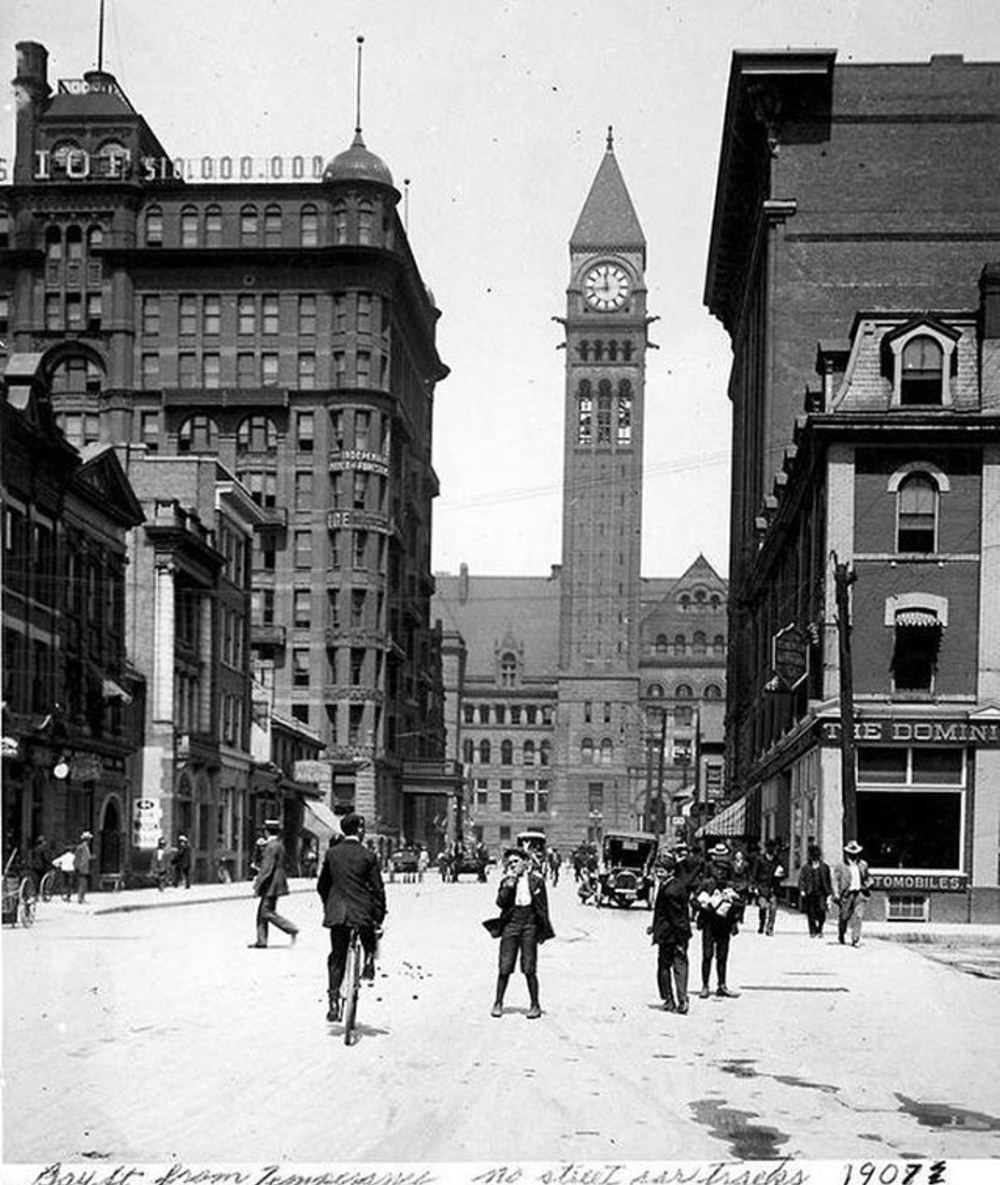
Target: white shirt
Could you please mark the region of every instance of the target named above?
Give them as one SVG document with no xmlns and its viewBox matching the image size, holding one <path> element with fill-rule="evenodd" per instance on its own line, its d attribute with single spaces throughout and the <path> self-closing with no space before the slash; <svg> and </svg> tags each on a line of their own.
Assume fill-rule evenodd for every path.
<svg viewBox="0 0 1000 1185">
<path fill-rule="evenodd" d="M 850 878 L 849 891 L 856 892 L 860 892 L 861 888 L 861 873 L 859 864 L 854 861 L 848 861 L 847 865 Z"/>
<path fill-rule="evenodd" d="M 515 905 L 520 906 L 526 906 L 531 904 L 531 896 L 529 878 L 529 874 L 525 871 L 518 876 L 515 894 Z"/>
</svg>

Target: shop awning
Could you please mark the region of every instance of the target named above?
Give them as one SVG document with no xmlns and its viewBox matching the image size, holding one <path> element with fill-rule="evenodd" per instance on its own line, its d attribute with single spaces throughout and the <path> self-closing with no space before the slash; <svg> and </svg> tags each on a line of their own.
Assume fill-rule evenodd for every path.
<svg viewBox="0 0 1000 1185">
<path fill-rule="evenodd" d="M 303 829 L 311 833 L 321 840 L 328 840 L 333 834 L 340 835 L 341 831 L 339 821 L 328 806 L 322 802 L 303 799 Z"/>
<path fill-rule="evenodd" d="M 895 627 L 906 627 L 941 628 L 941 623 L 934 611 L 923 609 L 909 609 L 898 611 L 895 616 Z"/>
<path fill-rule="evenodd" d="M 747 799 L 743 797 L 733 802 L 710 819 L 696 831 L 696 838 L 703 838 L 707 836 L 740 836 L 745 835 L 747 807 Z"/>
</svg>

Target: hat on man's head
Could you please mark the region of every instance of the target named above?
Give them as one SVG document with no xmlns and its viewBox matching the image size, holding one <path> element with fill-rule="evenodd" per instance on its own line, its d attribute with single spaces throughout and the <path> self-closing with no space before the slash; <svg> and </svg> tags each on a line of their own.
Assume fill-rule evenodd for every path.
<svg viewBox="0 0 1000 1185">
<path fill-rule="evenodd" d="M 723 842 L 720 841 L 710 848 L 708 854 L 711 857 L 722 859 L 728 857 L 730 853 L 728 846 Z"/>
<path fill-rule="evenodd" d="M 364 816 L 355 812 L 350 812 L 342 817 L 340 821 L 341 829 L 344 835 L 350 836 L 352 835 L 357 836 L 364 827 L 365 823 Z"/>
<path fill-rule="evenodd" d="M 844 853 L 851 855 L 858 855 L 863 851 L 863 847 L 855 840 L 850 840 L 844 847 Z"/>
<path fill-rule="evenodd" d="M 675 854 L 667 849 L 658 853 L 653 867 L 673 870 L 676 866 L 677 860 Z"/>
<path fill-rule="evenodd" d="M 527 860 L 529 859 L 529 852 L 523 848 L 518 846 L 511 846 L 504 849 L 504 858 L 517 857 Z"/>
<path fill-rule="evenodd" d="M 282 828 L 282 822 L 280 819 L 270 818 L 264 820 L 263 827 L 268 830 L 280 831 Z"/>
<path fill-rule="evenodd" d="M 90 830 L 85 830 L 81 832 L 81 839 L 93 839 L 93 834 Z"/>
</svg>

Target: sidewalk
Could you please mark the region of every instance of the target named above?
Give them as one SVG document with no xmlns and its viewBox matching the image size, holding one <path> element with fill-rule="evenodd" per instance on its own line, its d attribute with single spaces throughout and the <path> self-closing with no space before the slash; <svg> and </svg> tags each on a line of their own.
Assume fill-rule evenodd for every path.
<svg viewBox="0 0 1000 1185">
<path fill-rule="evenodd" d="M 128 889 L 115 892 L 89 892 L 83 905 L 78 904 L 74 895 L 68 903 L 57 897 L 46 903 L 40 903 L 40 908 L 47 911 L 57 909 L 78 914 L 101 915 L 152 909 L 197 905 L 230 900 L 254 898 L 253 883 L 250 879 L 228 883 L 192 884 L 190 888 L 167 888 L 162 891 L 155 888 Z M 288 878 L 289 893 L 315 892 L 316 878 Z"/>
</svg>

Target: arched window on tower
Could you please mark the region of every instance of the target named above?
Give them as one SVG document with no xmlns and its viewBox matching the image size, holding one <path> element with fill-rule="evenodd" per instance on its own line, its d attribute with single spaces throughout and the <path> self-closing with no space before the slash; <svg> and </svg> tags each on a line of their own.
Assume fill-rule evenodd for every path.
<svg viewBox="0 0 1000 1185">
<path fill-rule="evenodd" d="M 589 765 L 594 764 L 594 741 L 590 738 L 584 738 L 581 742 L 581 748 L 580 755 L 582 764 Z"/>
<path fill-rule="evenodd" d="M 347 244 L 347 211 L 344 200 L 339 200 L 333 205 L 332 216 L 333 241 L 335 245 Z"/>
<path fill-rule="evenodd" d="M 502 765 L 508 766 L 513 764 L 513 744 L 510 739 L 506 738 L 501 741 L 500 750 L 500 761 Z"/>
<path fill-rule="evenodd" d="M 626 339 L 622 344 L 622 353 L 623 361 L 630 362 L 632 358 L 633 350 L 633 344 L 631 340 Z"/>
<path fill-rule="evenodd" d="M 500 682 L 501 686 L 511 688 L 516 685 L 517 659 L 515 655 L 510 652 L 506 652 L 501 656 L 500 673 Z"/>
<path fill-rule="evenodd" d="M 577 444 L 590 445 L 593 441 L 593 402 L 591 385 L 588 380 L 581 380 L 578 391 L 578 425 Z"/>
<path fill-rule="evenodd" d="M 631 444 L 632 426 L 632 393 L 630 381 L 624 378 L 619 384 L 617 431 L 617 444 L 625 448 Z"/>
<path fill-rule="evenodd" d="M 487 765 L 491 763 L 491 745 L 489 739 L 482 739 L 479 744 L 479 758 L 480 764 Z"/>
<path fill-rule="evenodd" d="M 590 350 L 590 344 L 589 340 L 585 339 L 578 344 L 577 349 L 578 354 L 582 361 L 588 361 Z"/>
<path fill-rule="evenodd" d="M 524 741 L 522 749 L 523 763 L 526 766 L 534 766 L 536 757 L 536 749 L 535 742 L 531 739 Z"/>
<path fill-rule="evenodd" d="M 686 648 L 686 640 L 684 634 L 676 634 L 674 638 L 673 647 L 673 654 L 676 656 L 681 656 L 685 654 Z"/>
<path fill-rule="evenodd" d="M 613 362 L 617 360 L 618 350 L 618 343 L 615 339 L 608 342 L 608 359 Z"/>
<path fill-rule="evenodd" d="M 612 394 L 610 381 L 605 379 L 600 381 L 598 385 L 597 434 L 596 444 L 601 445 L 611 445 Z"/>
<path fill-rule="evenodd" d="M 602 340 L 596 340 L 594 343 L 594 361 L 600 361 L 603 359 L 604 349 L 604 344 Z"/>
<path fill-rule="evenodd" d="M 601 740 L 600 751 L 600 761 L 602 765 L 610 765 L 613 761 L 613 743 L 608 737 Z"/>
<path fill-rule="evenodd" d="M 374 242 L 373 231 L 373 211 L 371 203 L 366 200 L 359 202 L 358 211 L 358 242 L 363 245 L 370 244 Z"/>
</svg>

